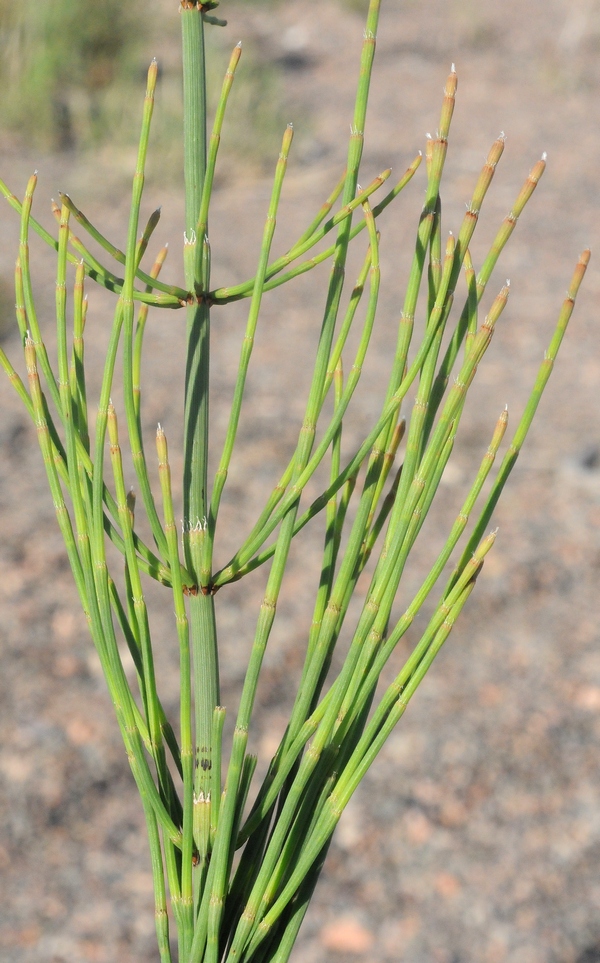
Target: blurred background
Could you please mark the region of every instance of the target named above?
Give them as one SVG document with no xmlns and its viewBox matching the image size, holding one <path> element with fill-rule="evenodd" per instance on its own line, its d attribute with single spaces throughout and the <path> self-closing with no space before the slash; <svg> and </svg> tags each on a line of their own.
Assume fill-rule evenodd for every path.
<svg viewBox="0 0 600 963">
<path fill-rule="evenodd" d="M 456 231 L 489 147 L 502 129 L 507 143 L 471 248 L 476 268 L 536 159 L 547 150 L 549 166 L 491 280 L 484 308 L 509 276 L 512 296 L 473 389 L 452 461 L 397 605 L 400 610 L 432 561 L 460 506 L 504 403 L 515 428 L 549 339 L 578 255 L 589 244 L 593 256 L 567 337 L 524 451 L 496 514 L 499 536 L 467 609 L 409 710 L 344 815 L 293 959 L 297 963 L 597 963 L 600 959 L 600 645 L 598 587 L 600 568 L 600 357 L 597 302 L 599 294 L 600 0 L 384 0 L 361 184 L 391 165 L 398 178 L 438 122 L 443 86 L 452 60 L 460 81 L 442 193 L 444 228 Z M 0 826 L 0 957 L 8 963 L 132 963 L 157 961 L 151 879 L 141 811 L 98 665 L 76 600 L 32 428 L 6 380 L 0 380 Z M 171 243 L 164 276 L 180 282 L 183 203 L 181 187 L 179 29 L 176 0 L 0 2 L 0 176 L 21 196 L 31 170 L 40 169 L 34 213 L 51 230 L 50 199 L 63 189 L 122 248 L 147 64 L 157 55 L 160 74 L 143 216 L 163 204 L 156 244 Z M 242 38 L 244 50 L 224 134 L 212 214 L 213 276 L 217 285 L 241 281 L 253 274 L 281 132 L 290 119 L 297 130 L 274 244 L 279 254 L 300 234 L 343 170 L 366 6 L 362 0 L 223 0 L 218 12 L 230 25 L 208 30 L 212 103 L 233 45 Z M 226 562 L 240 531 L 248 531 L 297 438 L 323 304 L 327 266 L 266 297 L 247 389 L 247 403 L 224 502 L 218 562 Z M 278 742 L 300 670 L 310 618 L 322 532 L 318 523 L 295 542 L 258 700 L 254 743 L 263 770 Z M 382 219 L 382 294 L 373 347 L 344 437 L 347 454 L 378 415 L 426 182 L 421 171 Z M 143 385 L 148 451 L 157 420 L 166 426 L 176 474 L 180 461 L 183 319 L 179 312 L 152 313 L 148 325 Z M 260 571 L 217 597 L 222 649 L 223 695 L 232 725 L 264 580 Z M 213 404 L 215 451 L 224 432 L 244 320 L 244 303 L 215 312 Z M 20 349 L 14 333 L 12 275 L 18 240 L 18 218 L 4 205 L 0 254 L 0 338 L 13 360 Z M 176 713 L 178 652 L 164 593 L 151 587 L 149 595 L 166 707 Z M 34 238 L 35 291 L 50 350 L 53 344 L 54 261 Z M 106 344 L 113 299 L 91 287 L 86 348 L 92 367 Z M 351 281 L 365 250 L 359 244 L 348 272 Z M 410 649 L 412 635 L 395 655 L 393 670 Z"/>
</svg>

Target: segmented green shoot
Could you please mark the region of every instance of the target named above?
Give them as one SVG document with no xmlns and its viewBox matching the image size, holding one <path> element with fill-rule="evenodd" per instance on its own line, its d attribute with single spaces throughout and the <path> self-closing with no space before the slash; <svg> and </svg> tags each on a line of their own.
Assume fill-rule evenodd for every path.
<svg viewBox="0 0 600 963">
<path fill-rule="evenodd" d="M 264 229 L 262 243 L 253 294 L 250 303 L 229 421 L 224 447 L 214 481 L 208 521 L 208 531 L 205 543 L 205 554 L 204 567 L 209 571 L 212 567 L 212 553 L 219 506 L 226 480 L 236 438 L 248 369 L 254 344 L 254 339 L 262 301 L 267 265 L 276 226 L 277 214 L 289 153 L 293 138 L 293 127 L 289 125 L 284 135 L 275 175 L 271 199 Z"/>
</svg>

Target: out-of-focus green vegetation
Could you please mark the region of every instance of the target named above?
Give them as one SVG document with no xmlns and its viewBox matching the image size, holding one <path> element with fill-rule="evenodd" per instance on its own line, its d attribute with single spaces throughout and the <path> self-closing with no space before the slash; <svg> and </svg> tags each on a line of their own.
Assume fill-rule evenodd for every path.
<svg viewBox="0 0 600 963">
<path fill-rule="evenodd" d="M 116 118 L 112 106 L 114 88 L 137 85 L 141 52 L 147 33 L 146 21 L 141 15 L 144 4 L 139 0 L 99 0 L 83 5 L 72 0 L 19 0 L 0 0 L 0 78 L 4 91 L 0 106 L 0 120 L 4 126 L 17 132 L 23 140 L 38 147 L 64 150 L 87 145 L 104 137 L 114 125 L 127 127 L 127 117 Z"/>
<path fill-rule="evenodd" d="M 177 5 L 154 0 L 98 0 L 84 5 L 73 0 L 0 0 L 0 80 L 4 94 L 0 102 L 0 126 L 18 146 L 27 145 L 39 150 L 83 150 L 105 144 L 122 149 L 137 142 L 146 69 L 153 54 L 158 57 L 160 70 L 153 140 L 154 169 L 178 177 L 182 161 L 180 156 L 182 104 Z M 224 133 L 224 149 L 258 167 L 277 152 L 284 119 L 282 115 L 277 66 L 248 43 L 245 47 L 243 61 L 231 102 L 230 118 Z M 233 42 L 229 31 L 215 27 L 207 30 L 207 42 L 212 49 L 211 63 L 226 66 Z M 222 79 L 218 66 L 213 66 L 214 76 L 209 77 L 209 89 L 217 98 Z"/>
</svg>

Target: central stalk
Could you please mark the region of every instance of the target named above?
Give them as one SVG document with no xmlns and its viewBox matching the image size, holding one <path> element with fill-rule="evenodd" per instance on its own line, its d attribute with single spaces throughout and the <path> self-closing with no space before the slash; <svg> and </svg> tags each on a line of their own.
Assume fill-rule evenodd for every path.
<svg viewBox="0 0 600 963">
<path fill-rule="evenodd" d="M 181 8 L 183 51 L 185 217 L 184 263 L 187 288 L 191 294 L 187 311 L 187 346 L 184 430 L 183 540 L 186 566 L 193 576 L 199 591 L 190 598 L 190 622 L 193 658 L 196 740 L 194 790 L 194 840 L 200 856 L 200 874 L 205 872 L 210 850 L 210 788 L 213 759 L 212 732 L 214 711 L 219 701 L 219 679 L 214 602 L 210 590 L 211 572 L 202 570 L 203 544 L 206 537 L 208 508 L 207 475 L 209 435 L 209 394 L 210 308 L 204 297 L 210 283 L 210 250 L 207 236 L 196 236 L 206 169 L 207 127 L 206 120 L 206 79 L 203 10 L 189 0 L 183 0 Z"/>
</svg>

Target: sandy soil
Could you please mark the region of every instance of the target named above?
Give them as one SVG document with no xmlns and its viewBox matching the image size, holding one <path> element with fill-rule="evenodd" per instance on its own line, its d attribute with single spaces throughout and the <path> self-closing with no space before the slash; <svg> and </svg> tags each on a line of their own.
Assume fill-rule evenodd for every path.
<svg viewBox="0 0 600 963">
<path fill-rule="evenodd" d="M 344 816 L 294 957 L 295 963 L 384 963 L 593 963 L 600 960 L 600 652 L 597 579 L 600 568 L 600 368 L 596 311 L 600 270 L 593 259 L 570 330 L 538 418 L 496 517 L 500 538 L 457 630 Z M 547 343 L 578 254 L 587 244 L 598 249 L 600 122 L 600 4 L 595 0 L 421 0 L 385 0 L 361 182 L 388 166 L 403 170 L 437 124 L 442 87 L 451 61 L 458 65 L 459 90 L 443 192 L 445 225 L 456 230 L 485 153 L 501 129 L 508 141 L 472 250 L 477 265 L 533 163 L 548 150 L 549 168 L 500 263 L 491 292 L 509 275 L 513 293 L 468 408 L 453 462 L 406 586 L 414 585 L 453 516 L 505 402 L 515 425 Z M 0 912 L 0 957 L 8 963 L 135 963 L 156 960 L 151 882 L 142 815 L 98 666 L 77 604 L 32 429 L 7 383 L 1 380 L 0 481 L 0 867 L 4 883 Z M 252 36 L 260 55 L 282 64 L 282 95 L 291 119 L 302 117 L 284 194 L 277 249 L 299 234 L 343 167 L 362 29 L 360 17 L 348 7 L 288 0 L 274 7 L 233 6 L 228 37 Z M 247 529 L 292 446 L 299 424 L 326 279 L 323 271 L 268 297 L 260 325 L 239 444 L 227 493 L 219 557 L 225 560 L 235 535 Z M 297 677 L 310 613 L 320 528 L 296 543 L 261 690 L 253 745 L 265 762 L 281 731 Z M 377 414 L 424 186 L 422 172 L 381 222 L 383 290 L 373 350 L 346 435 L 347 451 Z M 45 203 L 65 187 L 122 245 L 127 214 L 122 172 L 105 163 L 93 169 L 72 158 L 5 155 L 2 174 L 19 194 L 31 168 L 41 166 L 38 209 L 47 224 Z M 251 275 L 270 188 L 267 179 L 249 177 L 237 164 L 219 183 L 213 213 L 213 264 L 217 284 Z M 164 423 L 178 464 L 183 318 L 170 312 L 151 316 L 146 353 L 145 426 Z M 261 572 L 219 597 L 224 703 L 234 715 L 264 576 Z M 231 308 L 215 317 L 213 406 L 216 440 L 223 435 L 244 310 Z M 150 589 L 165 705 L 175 713 L 177 656 L 165 593 Z M 154 172 L 144 207 L 163 202 L 163 220 L 157 236 L 172 243 L 171 278 L 180 277 L 181 197 Z M 90 359 L 102 352 L 110 316 L 110 298 L 92 291 L 87 342 Z M 51 345 L 52 263 L 36 245 L 41 260 L 36 290 Z M 3 209 L 0 275 L 10 280 L 18 233 L 16 217 Z"/>
</svg>

